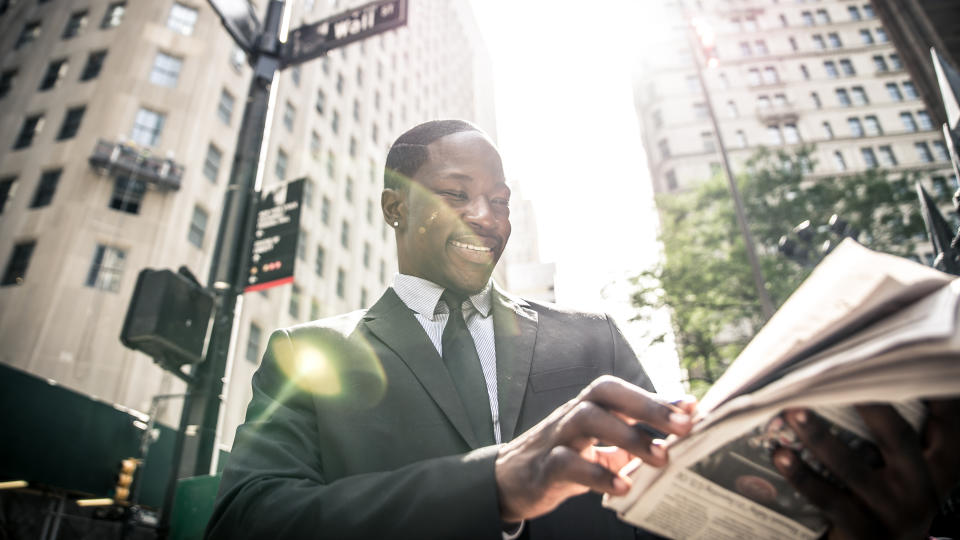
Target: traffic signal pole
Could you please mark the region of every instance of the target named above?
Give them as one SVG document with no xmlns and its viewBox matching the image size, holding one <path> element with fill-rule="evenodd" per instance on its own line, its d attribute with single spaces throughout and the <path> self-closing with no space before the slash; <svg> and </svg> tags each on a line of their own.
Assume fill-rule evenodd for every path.
<svg viewBox="0 0 960 540">
<path fill-rule="evenodd" d="M 284 0 L 270 0 L 263 29 L 258 38 L 253 60 L 254 72 L 249 88 L 223 204 L 221 217 L 207 285 L 216 294 L 216 308 L 205 359 L 195 367 L 184 402 L 173 457 L 173 466 L 167 485 L 160 530 L 167 530 L 178 478 L 211 474 L 217 435 L 217 427 L 223 392 L 224 379 L 238 302 L 244 286 L 253 226 L 253 202 L 256 195 L 256 183 L 265 129 L 271 105 L 271 93 L 275 76 L 279 68 L 279 36 L 284 10 Z"/>
</svg>

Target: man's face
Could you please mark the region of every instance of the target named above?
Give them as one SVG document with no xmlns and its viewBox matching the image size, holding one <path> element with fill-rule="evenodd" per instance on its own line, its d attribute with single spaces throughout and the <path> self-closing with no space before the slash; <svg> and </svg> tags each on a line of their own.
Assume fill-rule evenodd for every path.
<svg viewBox="0 0 960 540">
<path fill-rule="evenodd" d="M 485 286 L 510 237 L 509 206 L 510 189 L 506 186 L 499 153 L 480 132 L 468 131 L 442 137 L 428 146 L 429 158 L 415 174 L 405 196 L 406 212 L 397 233 L 398 262 L 401 273 L 420 277 L 461 293 L 474 294 Z"/>
</svg>

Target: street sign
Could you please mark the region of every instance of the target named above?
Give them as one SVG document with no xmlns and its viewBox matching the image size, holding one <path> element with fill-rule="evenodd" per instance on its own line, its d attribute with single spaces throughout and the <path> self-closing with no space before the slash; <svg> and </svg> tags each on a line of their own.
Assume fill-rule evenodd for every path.
<svg viewBox="0 0 960 540">
<path fill-rule="evenodd" d="M 311 24 L 302 26 L 290 32 L 280 52 L 280 63 L 284 67 L 301 63 L 323 55 L 328 51 L 347 44 L 406 24 L 407 14 L 407 0 L 379 0 Z"/>
<path fill-rule="evenodd" d="M 210 4 L 221 19 L 224 26 L 237 44 L 248 54 L 252 53 L 262 27 L 261 23 L 253 10 L 251 3 L 247 0 L 209 0 Z"/>
<path fill-rule="evenodd" d="M 250 292 L 262 290 L 292 282 L 296 257 L 301 209 L 305 179 L 301 178 L 284 184 L 269 191 L 262 191 L 256 207 L 256 223 L 246 284 L 243 292 Z"/>
</svg>

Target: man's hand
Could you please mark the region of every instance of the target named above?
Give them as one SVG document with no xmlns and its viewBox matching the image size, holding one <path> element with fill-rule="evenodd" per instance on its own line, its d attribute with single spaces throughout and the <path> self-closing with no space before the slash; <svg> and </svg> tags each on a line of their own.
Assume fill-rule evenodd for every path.
<svg viewBox="0 0 960 540">
<path fill-rule="evenodd" d="M 532 518 L 548 513 L 569 497 L 591 490 L 623 496 L 629 489 L 629 479 L 619 474 L 619 470 L 635 455 L 651 465 L 662 466 L 667 463 L 667 453 L 662 440 L 657 440 L 635 424 L 644 423 L 664 433 L 683 435 L 690 431 L 692 402 L 671 405 L 661 401 L 653 394 L 614 376 L 603 376 L 594 381 L 574 399 L 564 404 L 535 426 L 501 448 L 496 462 L 495 471 L 499 492 L 502 520 L 512 522 Z M 596 447 L 601 442 L 609 448 Z"/>
<path fill-rule="evenodd" d="M 801 410 L 788 411 L 786 417 L 807 449 L 825 466 L 846 485 L 847 489 L 841 489 L 827 482 L 805 465 L 792 451 L 782 448 L 774 452 L 774 463 L 783 475 L 812 502 L 822 508 L 832 524 L 829 538 L 925 538 L 938 504 L 960 480 L 960 399 L 928 402 L 928 416 L 922 436 L 917 434 L 905 420 L 889 405 L 861 405 L 857 410 L 873 434 L 884 463 L 880 468 L 871 467 L 846 444 L 830 434 L 827 423 L 809 411 Z"/>
</svg>

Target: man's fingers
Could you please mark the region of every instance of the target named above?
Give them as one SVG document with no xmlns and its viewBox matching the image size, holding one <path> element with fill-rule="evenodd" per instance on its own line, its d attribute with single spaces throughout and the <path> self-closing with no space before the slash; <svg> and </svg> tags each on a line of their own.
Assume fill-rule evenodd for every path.
<svg viewBox="0 0 960 540">
<path fill-rule="evenodd" d="M 615 377 L 605 376 L 594 381 L 581 395 L 581 400 L 590 401 L 610 410 L 618 412 L 663 432 L 681 435 L 687 434 L 692 426 L 690 416 L 680 408 L 661 401 L 655 395 Z"/>
<path fill-rule="evenodd" d="M 579 453 L 567 447 L 560 446 L 553 449 L 550 453 L 545 471 L 550 478 L 550 483 L 575 484 L 597 492 L 618 495 L 625 495 L 629 490 L 629 483 L 619 475 L 599 464 L 585 460 Z M 570 489 L 578 489 L 571 484 Z"/>
<path fill-rule="evenodd" d="M 942 500 L 960 481 L 960 439 L 957 435 L 960 431 L 960 398 L 950 400 L 934 400 L 927 402 L 928 415 L 922 435 L 923 454 L 928 466 L 937 492 L 938 498 Z"/>
<path fill-rule="evenodd" d="M 655 466 L 666 465 L 667 457 L 665 449 L 659 444 L 654 444 L 654 438 L 640 427 L 629 425 L 613 413 L 590 401 L 583 401 L 571 410 L 560 427 L 560 440 L 565 442 L 575 450 L 579 451 L 599 440 L 604 445 L 616 446 L 623 449 Z"/>
<path fill-rule="evenodd" d="M 829 424 L 810 410 L 789 410 L 786 415 L 787 420 L 798 436 L 805 447 L 829 470 L 861 498 L 882 491 L 873 470 L 868 467 L 863 458 L 845 443 L 830 433 Z"/>
<path fill-rule="evenodd" d="M 833 527 L 849 534 L 854 538 L 876 538 L 879 531 L 873 530 L 877 520 L 851 497 L 850 493 L 833 486 L 804 464 L 794 452 L 786 448 L 780 448 L 773 453 L 773 461 L 777 469 L 792 485 L 812 503 L 821 508 Z"/>
</svg>

